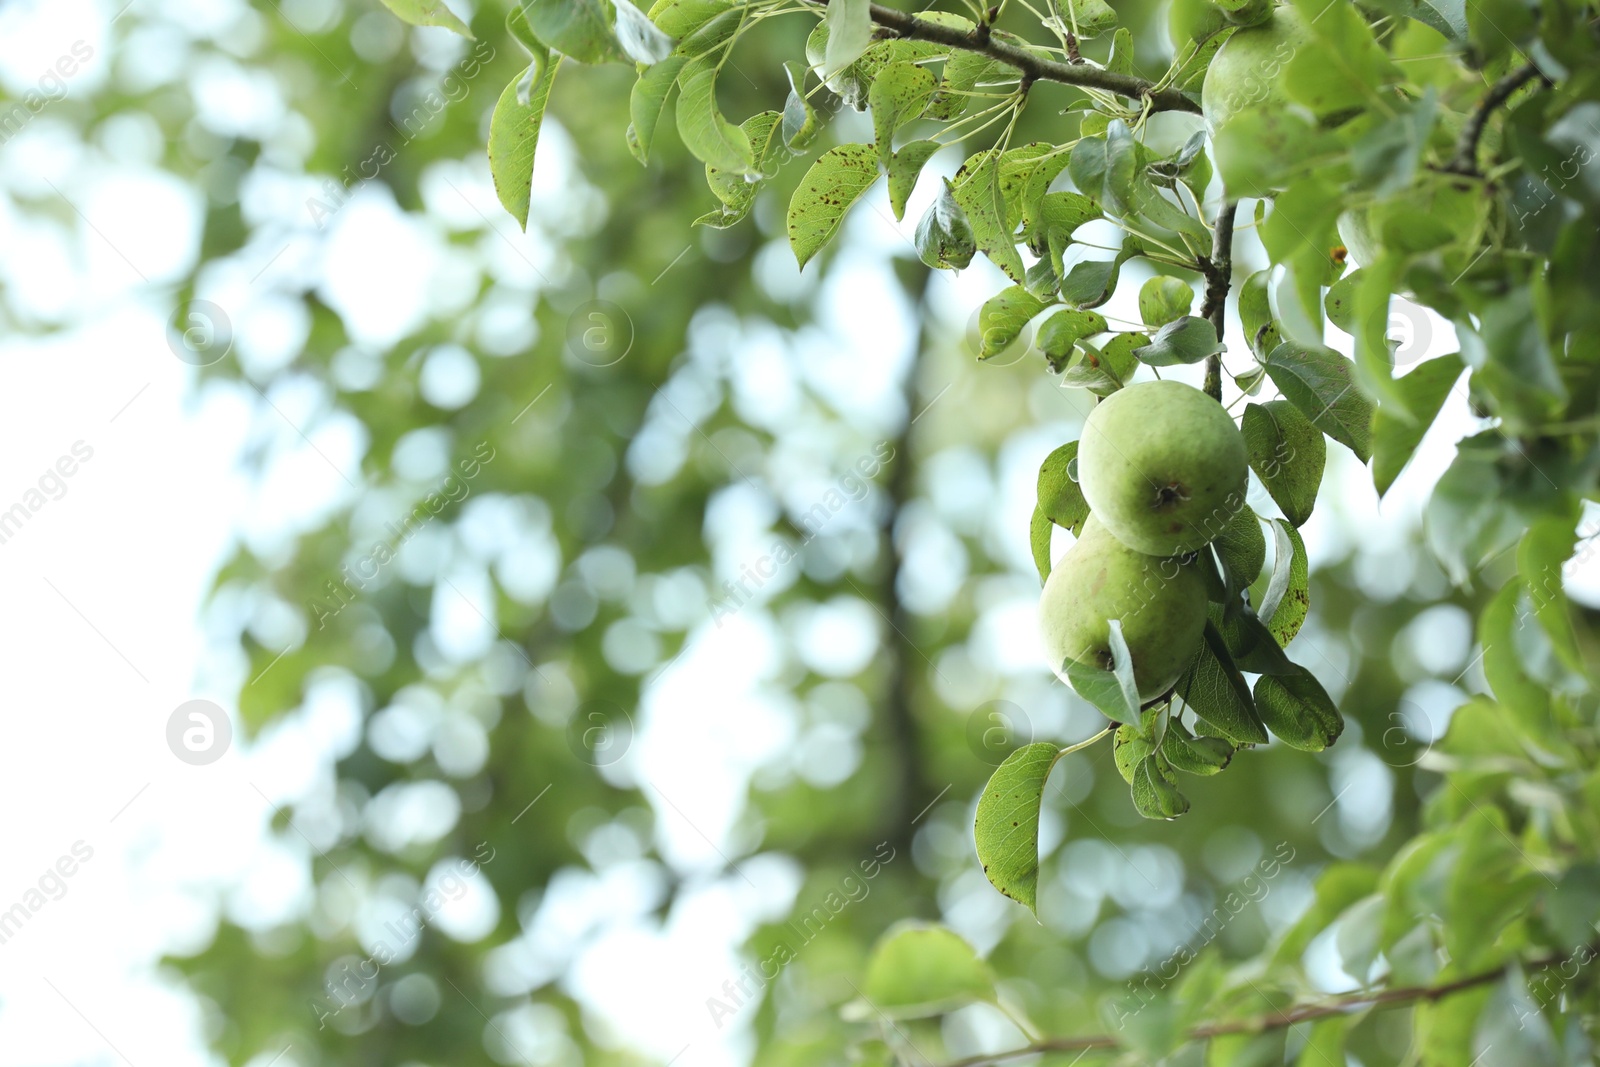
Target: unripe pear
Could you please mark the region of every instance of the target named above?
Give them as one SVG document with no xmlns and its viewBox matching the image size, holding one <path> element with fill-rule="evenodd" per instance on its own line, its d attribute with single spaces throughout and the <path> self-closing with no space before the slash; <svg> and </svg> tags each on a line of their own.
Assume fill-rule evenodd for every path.
<svg viewBox="0 0 1600 1067">
<path fill-rule="evenodd" d="M 1312 43 L 1312 34 L 1294 7 L 1279 7 L 1269 11 L 1265 21 L 1238 29 L 1223 45 L 1211 62 L 1202 85 L 1202 111 L 1212 130 L 1217 130 L 1235 115 L 1244 110 L 1276 110 L 1290 103 L 1281 86 L 1280 76 L 1285 66 L 1299 51 Z M 1241 9 L 1243 15 L 1249 15 L 1248 9 Z"/>
<path fill-rule="evenodd" d="M 1045 584 L 1039 607 L 1043 642 L 1052 667 L 1066 681 L 1065 661 L 1072 660 L 1110 670 L 1115 665 L 1109 641 L 1111 619 L 1118 619 L 1130 655 L 1136 687 L 1142 702 L 1157 698 L 1177 681 L 1197 651 L 1208 615 L 1204 577 L 1193 563 L 1152 557 L 1126 547 L 1091 514 L 1078 540 L 1053 568 Z"/>
<path fill-rule="evenodd" d="M 1248 480 L 1248 459 L 1243 437 L 1221 404 L 1197 388 L 1176 381 L 1162 380 L 1126 386 L 1098 404 L 1087 419 L 1081 437 L 1078 460 L 1080 486 L 1092 512 L 1112 535 L 1137 551 L 1158 557 L 1195 551 L 1210 542 L 1244 506 Z"/>
</svg>

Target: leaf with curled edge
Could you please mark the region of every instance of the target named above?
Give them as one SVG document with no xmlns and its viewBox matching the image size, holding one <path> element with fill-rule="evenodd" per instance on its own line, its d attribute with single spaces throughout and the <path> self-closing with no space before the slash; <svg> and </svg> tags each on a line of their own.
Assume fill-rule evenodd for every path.
<svg viewBox="0 0 1600 1067">
<path fill-rule="evenodd" d="M 1036 911 L 1039 863 L 1038 844 L 1040 814 L 1046 782 L 1062 750 L 1050 742 L 1039 742 L 1016 749 L 993 773 L 980 796 L 975 821 L 976 849 L 986 877 L 1000 893 Z"/>
</svg>

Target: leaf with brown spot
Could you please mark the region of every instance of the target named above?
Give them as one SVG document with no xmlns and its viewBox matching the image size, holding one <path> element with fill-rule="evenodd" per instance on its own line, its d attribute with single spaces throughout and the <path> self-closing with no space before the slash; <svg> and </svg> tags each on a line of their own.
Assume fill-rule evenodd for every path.
<svg viewBox="0 0 1600 1067">
<path fill-rule="evenodd" d="M 797 187 L 789 205 L 787 227 L 791 246 L 801 268 L 836 235 L 848 210 L 877 179 L 879 172 L 878 162 L 873 145 L 847 144 L 831 149 L 818 158 Z"/>
<path fill-rule="evenodd" d="M 1050 742 L 1039 742 L 1017 749 L 994 771 L 979 800 L 975 824 L 975 838 L 978 856 L 991 883 L 1003 894 L 1036 911 L 1036 896 L 1039 865 L 1038 844 L 1039 820 L 1045 784 L 1062 750 Z"/>
</svg>

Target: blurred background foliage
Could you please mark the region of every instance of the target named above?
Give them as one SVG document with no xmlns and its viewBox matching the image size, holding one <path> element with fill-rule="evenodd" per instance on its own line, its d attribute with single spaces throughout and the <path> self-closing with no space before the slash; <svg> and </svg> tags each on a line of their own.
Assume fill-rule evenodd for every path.
<svg viewBox="0 0 1600 1067">
<path fill-rule="evenodd" d="M 373 1 L 135 6 L 122 15 L 113 89 L 59 104 L 59 116 L 90 130 L 132 123 L 159 136 L 159 164 L 204 194 L 202 254 L 180 299 L 210 300 L 230 317 L 235 349 L 202 371 L 260 391 L 252 475 L 268 487 L 296 454 L 343 434 L 356 454 L 315 509 L 255 517 L 220 573 L 208 619 L 246 733 L 260 737 L 290 720 L 329 722 L 311 785 L 281 803 L 274 830 L 305 876 L 265 908 L 232 904 L 204 950 L 170 960 L 210 1006 L 215 1051 L 233 1064 L 843 1064 L 862 1027 L 841 1019 L 877 935 L 908 916 L 947 922 L 992 959 L 1009 996 L 1050 1032 L 1101 1029 L 1096 998 L 1191 943 L 1208 915 L 1270 857 L 1294 857 L 1215 937 L 1223 958 L 1251 957 L 1307 907 L 1316 873 L 1342 859 L 1381 863 L 1418 830 L 1420 799 L 1438 777 L 1416 764 L 1432 733 L 1474 688 L 1472 597 L 1454 592 L 1411 535 L 1364 524 L 1373 506 L 1339 500 L 1366 476 L 1341 454 L 1313 527 L 1313 616 L 1290 653 L 1314 668 L 1350 719 L 1342 742 L 1318 757 L 1275 746 L 1244 754 L 1229 774 L 1188 784 L 1195 813 L 1171 824 L 1139 819 L 1104 746 L 1070 757 L 1047 797 L 1040 921 L 992 892 L 972 856 L 975 794 L 1007 750 L 1030 739 L 1081 740 L 1101 721 L 1027 656 L 1037 584 L 1025 536 L 1038 460 L 1077 431 L 1086 404 L 1056 388 L 1037 359 L 977 366 L 968 315 L 996 286 L 928 275 L 907 243 L 869 214 L 802 276 L 783 239 L 782 208 L 804 161 L 787 166 L 744 225 L 723 232 L 690 226 L 713 205 L 697 164 L 667 135 L 646 169 L 626 149 L 628 67 L 563 67 L 540 151 L 528 237 L 496 208 L 482 153 L 491 105 L 525 65 L 491 2 L 470 18 L 480 42 L 404 26 Z M 800 55 L 811 18 L 773 19 L 741 44 L 722 106 L 735 121 L 785 98 L 780 61 Z M 953 1056 L 1012 1031 L 982 1005 L 951 1015 L 940 1035 Z M 1400 1063 L 1411 1038 L 1399 1016 L 1363 1029 L 1351 1046 L 1363 1063 Z M 1015 139 L 1064 138 L 1066 89 L 1041 85 Z M 1122 0 L 1150 76 L 1168 59 L 1158 3 Z M 781 543 L 796 554 L 729 614 L 726 594 Z M 727 989 L 785 938 L 798 949 L 770 986 Z M 432 889 L 452 904 L 396 938 Z M 829 920 L 809 939 L 795 931 L 821 905 Z"/>
</svg>

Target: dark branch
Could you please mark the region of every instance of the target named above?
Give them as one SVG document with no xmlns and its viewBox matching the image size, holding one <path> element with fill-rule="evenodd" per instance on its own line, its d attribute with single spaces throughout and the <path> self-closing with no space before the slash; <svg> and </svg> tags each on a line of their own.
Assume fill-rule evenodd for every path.
<svg viewBox="0 0 1600 1067">
<path fill-rule="evenodd" d="M 1300 1023 L 1343 1014 L 1357 1008 L 1392 1008 L 1421 1001 L 1434 1002 L 1463 991 L 1498 980 L 1513 966 L 1509 964 L 1434 986 L 1412 986 L 1351 994 L 1293 1008 L 1195 1027 L 1186 1032 L 1185 1041 L 1201 1041 L 1225 1035 L 1255 1033 L 1290 1027 Z M 948 1063 L 943 1067 L 982 1067 L 1040 1053 L 1120 1048 L 1116 1035 L 1098 1034 L 1079 1037 L 1046 1039 L 1017 1049 L 969 1057 Z M 1551 956 L 1524 963 L 1527 970 L 1543 969 L 1561 962 L 1567 956 Z"/>
<path fill-rule="evenodd" d="M 1175 89 L 1156 90 L 1154 84 L 1144 79 L 1117 73 L 1084 63 L 1065 63 L 1042 57 L 1026 49 L 991 36 L 987 24 L 970 31 L 935 23 L 910 14 L 872 3 L 870 10 L 872 20 L 902 38 L 923 40 L 986 55 L 1018 70 L 1027 80 L 1050 81 L 1082 88 L 1097 88 L 1136 100 L 1150 99 L 1153 110 L 1200 113 L 1199 105 Z"/>
<path fill-rule="evenodd" d="M 1226 201 L 1219 210 L 1213 232 L 1213 247 L 1210 255 L 1199 262 L 1206 282 L 1201 315 L 1212 323 L 1219 343 L 1225 339 L 1226 300 L 1231 287 L 1232 267 L 1232 248 L 1237 202 Z M 1206 358 L 1204 388 L 1207 394 L 1221 402 L 1221 354 L 1214 354 Z"/>
<path fill-rule="evenodd" d="M 1529 81 L 1544 76 L 1533 64 L 1529 63 L 1513 71 L 1498 81 L 1480 103 L 1461 133 L 1452 160 L 1442 169 L 1447 172 L 1471 176 L 1478 176 L 1477 157 L 1478 145 L 1492 112 L 1504 104 L 1515 92 Z"/>
</svg>

